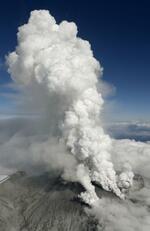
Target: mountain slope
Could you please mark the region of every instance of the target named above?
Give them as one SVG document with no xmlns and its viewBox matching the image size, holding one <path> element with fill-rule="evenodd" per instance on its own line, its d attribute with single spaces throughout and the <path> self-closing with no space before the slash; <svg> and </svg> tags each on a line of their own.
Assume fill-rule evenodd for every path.
<svg viewBox="0 0 150 231">
<path fill-rule="evenodd" d="M 80 185 L 76 184 L 69 183 L 65 184 L 61 181 L 59 177 L 55 176 L 51 177 L 47 174 L 40 176 L 29 177 L 20 172 L 15 174 L 8 180 L 1 185 L 0 190 L 0 231 L 46 231 L 50 230 L 55 231 L 68 231 L 85 231 L 90 230 L 88 231 L 96 230 L 96 222 L 93 217 L 88 217 L 85 213 L 82 204 L 77 202 L 74 197 L 83 190 Z"/>
</svg>

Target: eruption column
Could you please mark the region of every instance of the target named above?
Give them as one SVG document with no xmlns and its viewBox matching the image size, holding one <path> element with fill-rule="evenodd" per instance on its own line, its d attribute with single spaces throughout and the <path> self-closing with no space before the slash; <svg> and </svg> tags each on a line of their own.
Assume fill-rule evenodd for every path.
<svg viewBox="0 0 150 231">
<path fill-rule="evenodd" d="M 26 89 L 30 87 L 34 90 L 37 86 L 44 92 L 42 94 L 47 97 L 47 103 L 52 107 L 48 109 L 50 113 L 49 124 L 54 124 L 54 130 L 59 130 L 59 140 L 65 144 L 66 152 L 71 154 L 75 160 L 74 167 L 70 166 L 64 169 L 63 177 L 67 180 L 80 182 L 85 187 L 86 191 L 79 196 L 87 203 L 92 204 L 98 199 L 91 181 L 94 181 L 101 185 L 105 190 L 112 191 L 121 198 L 122 194 L 117 184 L 117 177 L 110 158 L 111 146 L 111 140 L 109 136 L 105 134 L 100 122 L 100 113 L 102 108 L 103 102 L 101 95 L 97 90 L 97 82 L 102 73 L 102 69 L 98 61 L 94 57 L 89 42 L 77 37 L 77 26 L 72 22 L 64 21 L 57 25 L 55 19 L 45 10 L 36 10 L 31 13 L 28 23 L 20 27 L 17 35 L 18 39 L 18 44 L 15 51 L 9 54 L 8 58 L 9 72 L 14 80 Z"/>
</svg>

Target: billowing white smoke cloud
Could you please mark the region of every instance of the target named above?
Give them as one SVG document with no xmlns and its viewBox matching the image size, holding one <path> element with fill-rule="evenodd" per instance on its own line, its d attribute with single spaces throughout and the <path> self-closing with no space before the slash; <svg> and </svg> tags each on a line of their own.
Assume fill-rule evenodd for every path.
<svg viewBox="0 0 150 231">
<path fill-rule="evenodd" d="M 150 166 L 150 144 L 148 141 L 147 143 L 141 142 L 137 142 L 134 140 L 124 139 L 122 140 L 113 140 L 113 148 L 112 153 L 113 161 L 115 165 L 116 169 L 121 170 L 123 164 L 125 163 L 129 163 L 130 166 L 132 166 L 133 171 L 147 178 L 150 178 L 150 170 L 149 172 Z"/>
<path fill-rule="evenodd" d="M 149 217 L 150 215 L 150 170 L 150 143 L 136 142 L 137 141 L 127 140 L 112 140 L 112 159 L 115 167 L 118 171 L 122 170 L 122 166 L 127 162 L 132 166 L 134 173 L 140 174 L 143 180 L 139 180 L 139 183 L 134 181 L 132 186 L 128 193 L 126 193 L 126 200 L 120 200 L 112 194 L 99 189 L 98 191 L 101 196 L 100 202 L 95 204 L 98 205 L 93 207 L 87 212 L 97 217 L 100 229 L 98 230 L 121 231 L 119 230 L 129 231 L 149 231 L 150 223 Z M 76 163 L 76 162 L 72 154 L 66 153 L 65 146 L 59 143 L 56 138 L 52 138 L 40 124 L 43 123 L 41 116 L 39 119 L 31 118 L 6 118 L 0 119 L 0 174 L 4 175 L 16 170 L 25 170 L 29 173 L 40 174 L 44 171 L 54 169 L 59 174 L 61 173 L 57 170 L 66 169 L 71 165 L 73 169 Z M 124 171 L 119 177 L 125 178 L 127 183 L 131 173 L 128 165 L 125 165 Z M 87 181 L 88 175 L 85 174 L 81 167 L 77 173 L 83 176 L 86 183 Z M 88 193 L 81 195 L 82 198 L 91 199 Z M 123 175 L 126 170 L 128 174 Z M 53 174 L 53 171 L 49 172 Z M 93 200 L 95 199 L 93 195 Z"/>
<path fill-rule="evenodd" d="M 132 174 L 124 174 L 117 177 L 110 158 L 111 146 L 111 140 L 109 136 L 105 134 L 100 122 L 100 113 L 103 104 L 103 100 L 100 93 L 98 93 L 96 85 L 99 77 L 102 73 L 102 69 L 99 63 L 94 57 L 89 43 L 77 37 L 77 28 L 75 24 L 64 21 L 58 25 L 48 11 L 44 10 L 32 11 L 28 23 L 19 28 L 18 37 L 18 45 L 15 51 L 9 54 L 8 58 L 9 72 L 14 80 L 25 89 L 31 89 L 39 93 L 42 98 L 41 102 L 46 105 L 49 118 L 49 126 L 53 135 L 58 138 L 58 143 L 66 146 L 66 155 L 71 155 L 74 159 L 73 164 L 65 166 L 63 176 L 66 180 L 75 181 L 79 181 L 85 187 L 86 192 L 81 194 L 82 199 L 87 203 L 91 204 L 98 199 L 91 181 L 94 181 L 101 185 L 105 190 L 112 191 L 120 197 L 123 197 L 122 193 L 118 186 L 118 178 L 123 182 L 119 184 L 124 186 L 123 179 L 128 180 L 129 187 L 132 181 Z"/>
<path fill-rule="evenodd" d="M 90 214 L 95 215 L 98 220 L 98 225 L 97 230 L 112 231 L 144 231 L 149 231 L 150 226 L 149 213 L 150 195 L 149 197 L 150 190 L 146 188 L 143 189 L 139 191 L 141 192 L 134 192 L 133 200 L 138 201 L 137 203 L 133 203 L 132 201 L 128 200 L 125 201 L 121 200 L 116 200 L 116 198 L 104 197 L 100 200 L 98 206 L 96 206 L 91 210 L 85 210 Z"/>
</svg>

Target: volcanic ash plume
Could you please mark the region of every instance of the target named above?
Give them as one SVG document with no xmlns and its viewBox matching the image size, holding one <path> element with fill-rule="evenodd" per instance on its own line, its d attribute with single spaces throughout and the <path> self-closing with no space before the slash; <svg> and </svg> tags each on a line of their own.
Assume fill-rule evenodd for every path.
<svg viewBox="0 0 150 231">
<path fill-rule="evenodd" d="M 102 69 L 98 61 L 94 57 L 89 42 L 81 39 L 77 37 L 77 26 L 72 22 L 64 21 L 57 25 L 55 19 L 45 10 L 36 10 L 31 13 L 28 23 L 20 27 L 17 35 L 18 39 L 18 45 L 15 51 L 9 54 L 8 58 L 9 72 L 14 80 L 20 85 L 25 88 L 36 88 L 42 89 L 43 95 L 47 97 L 47 102 L 50 102 L 51 108 L 47 109 L 49 116 L 49 126 L 54 127 L 53 135 L 58 139 L 58 143 L 65 143 L 66 154 L 72 155 L 75 161 L 73 166 L 64 167 L 63 179 L 71 181 L 79 181 L 87 190 L 79 196 L 88 204 L 92 204 L 98 199 L 94 187 L 91 182 L 93 181 L 102 186 L 105 190 L 112 191 L 119 197 L 123 197 L 122 193 L 118 186 L 118 182 L 119 177 L 117 177 L 110 158 L 111 144 L 111 140 L 109 136 L 105 134 L 101 125 L 100 116 L 100 112 L 102 108 L 103 102 L 102 96 L 97 90 L 98 77 L 102 74 Z M 121 177 L 122 184 L 123 186 L 123 177 Z"/>
</svg>

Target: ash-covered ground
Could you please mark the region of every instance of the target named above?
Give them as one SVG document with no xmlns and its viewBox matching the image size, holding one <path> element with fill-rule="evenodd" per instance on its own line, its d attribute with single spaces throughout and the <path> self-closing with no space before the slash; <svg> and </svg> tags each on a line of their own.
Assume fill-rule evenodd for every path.
<svg viewBox="0 0 150 231">
<path fill-rule="evenodd" d="M 117 215 L 117 211 L 112 211 L 108 208 L 107 215 L 95 213 L 86 205 L 77 199 L 77 195 L 81 193 L 84 189 L 79 183 L 71 183 L 63 181 L 56 172 L 43 173 L 41 176 L 29 176 L 24 172 L 18 172 L 10 176 L 11 177 L 0 185 L 0 231 L 78 231 L 85 231 L 110 230 L 109 227 L 111 223 L 112 230 L 128 230 L 119 227 L 117 219 L 114 215 Z M 132 188 L 128 194 L 127 192 L 127 199 L 123 202 L 113 194 L 105 191 L 101 187 L 96 187 L 97 194 L 103 202 L 101 209 L 104 213 L 104 207 L 105 199 L 107 202 L 107 206 L 111 206 L 114 210 L 114 205 L 116 205 L 122 215 L 127 219 L 131 222 L 130 230 L 135 230 L 131 228 L 135 225 L 137 213 L 134 218 L 131 209 L 133 208 L 140 212 L 143 208 L 147 209 L 149 216 L 150 214 L 150 206 L 145 207 L 143 198 L 137 195 L 137 194 L 145 188 L 145 184 L 150 184 L 150 183 L 137 174 L 134 178 L 134 183 Z M 128 214 L 122 214 L 122 209 L 120 208 L 128 209 Z M 143 228 L 142 223 L 137 230 L 149 230 Z M 113 216 L 116 221 L 116 229 L 114 226 L 114 220 L 112 221 Z M 127 215 L 132 217 L 127 218 Z"/>
<path fill-rule="evenodd" d="M 84 210 L 84 205 L 76 199 L 77 194 L 83 191 L 83 187 L 76 183 L 66 183 L 61 180 L 58 175 L 51 174 L 45 173 L 40 176 L 28 176 L 23 172 L 18 172 L 12 175 L 9 180 L 6 181 L 0 185 L 0 230 L 3 231 L 43 231 L 56 230 L 63 231 L 70 230 L 68 231 L 84 230 L 96 230 L 97 223 L 95 218 L 87 215 Z"/>
</svg>

